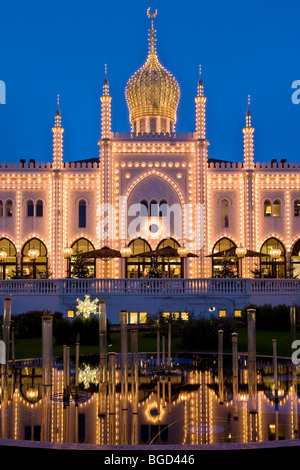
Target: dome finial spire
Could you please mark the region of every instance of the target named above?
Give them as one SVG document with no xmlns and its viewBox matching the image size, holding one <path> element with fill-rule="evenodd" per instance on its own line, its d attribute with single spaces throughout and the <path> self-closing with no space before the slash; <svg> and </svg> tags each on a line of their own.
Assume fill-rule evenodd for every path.
<svg viewBox="0 0 300 470">
<path fill-rule="evenodd" d="M 250 95 L 248 95 L 247 107 L 246 116 L 246 127 L 251 127 L 251 120 L 250 103 Z"/>
<path fill-rule="evenodd" d="M 56 127 L 60 127 L 61 125 L 61 112 L 59 106 L 60 97 L 58 93 L 57 98 L 57 110 L 55 116 L 55 125 Z"/>
<path fill-rule="evenodd" d="M 155 10 L 155 13 L 151 14 L 150 11 L 150 6 L 147 11 L 147 15 L 151 20 L 150 38 L 150 42 L 149 49 L 151 55 L 155 55 L 155 34 L 154 23 L 153 21 L 157 14 L 157 10 Z"/>
<path fill-rule="evenodd" d="M 202 67 L 200 63 L 199 68 L 199 72 L 198 89 L 198 96 L 204 96 L 203 82 L 202 79 Z"/>
<path fill-rule="evenodd" d="M 107 64 L 105 64 L 105 75 L 103 83 L 103 94 L 104 96 L 108 96 L 109 94 L 109 84 L 107 76 Z"/>
</svg>

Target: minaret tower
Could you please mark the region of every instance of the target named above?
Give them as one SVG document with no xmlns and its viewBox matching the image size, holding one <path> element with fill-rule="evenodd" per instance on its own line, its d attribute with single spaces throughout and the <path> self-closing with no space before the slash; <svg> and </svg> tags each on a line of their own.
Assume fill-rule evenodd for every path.
<svg viewBox="0 0 300 470">
<path fill-rule="evenodd" d="M 100 208 L 102 209 L 99 215 L 99 224 L 97 230 L 98 243 L 100 247 L 106 245 L 113 248 L 116 241 L 115 233 L 112 233 L 113 227 L 113 215 L 109 207 L 112 207 L 113 201 L 113 184 L 112 177 L 113 173 L 112 160 L 112 144 L 111 121 L 111 97 L 109 94 L 109 84 L 107 76 L 107 67 L 105 64 L 105 75 L 103 83 L 103 93 L 100 98 L 101 104 L 101 122 L 102 120 L 101 138 L 98 143 L 100 147 L 100 174 L 99 197 Z M 104 263 L 101 263 L 100 269 L 103 271 L 98 274 L 102 277 L 106 276 L 110 277 L 112 272 L 113 263 L 108 263 L 107 272 L 104 269 Z M 104 225 L 104 219 L 108 223 Z"/>
<path fill-rule="evenodd" d="M 59 96 L 58 94 L 57 101 L 57 110 L 55 116 L 55 124 L 53 128 L 52 127 L 53 135 L 53 168 L 56 169 L 61 169 L 63 166 L 63 134 L 64 130 L 61 126 L 61 112 L 59 106 Z"/>
<path fill-rule="evenodd" d="M 63 174 L 63 134 L 64 130 L 61 126 L 61 112 L 59 106 L 59 94 L 57 100 L 57 110 L 55 116 L 55 124 L 52 129 L 53 133 L 53 162 L 52 166 L 53 170 L 52 187 L 52 216 L 50 220 L 52 223 L 50 232 L 51 234 L 51 263 L 53 270 L 54 277 L 59 278 L 65 275 L 62 259 L 63 241 Z"/>
<path fill-rule="evenodd" d="M 208 261 L 205 257 L 208 251 L 206 229 L 207 231 L 207 225 L 206 221 L 207 217 L 207 210 L 206 206 L 207 202 L 207 174 L 208 170 L 207 165 L 207 148 L 209 143 L 206 139 L 206 98 L 204 94 L 204 90 L 202 78 L 201 65 L 199 68 L 199 78 L 197 88 L 197 95 L 195 99 L 196 107 L 196 122 L 195 145 L 195 198 L 197 210 L 197 214 L 195 216 L 195 231 L 197 239 L 199 243 L 199 248 L 200 262 L 196 263 L 195 270 L 196 268 L 195 275 L 198 277 L 207 277 L 211 274 L 208 272 L 209 266 Z M 202 208 L 200 213 L 198 208 Z"/>
<path fill-rule="evenodd" d="M 199 68 L 198 93 L 195 99 L 196 105 L 196 130 L 197 138 L 199 139 L 203 139 L 203 141 L 206 137 L 206 98 L 204 95 L 204 89 L 203 85 L 201 69 L 201 64 Z"/>
<path fill-rule="evenodd" d="M 244 235 L 244 242 L 245 248 L 252 250 L 256 250 L 256 233 L 254 220 L 255 214 L 255 185 L 254 162 L 254 138 L 253 140 L 254 129 L 251 124 L 250 100 L 250 96 L 248 96 L 248 104 L 246 112 L 246 125 L 243 129 L 244 139 Z M 253 268 L 253 260 L 246 258 L 243 264 L 243 277 L 251 277 L 251 271 Z"/>
<path fill-rule="evenodd" d="M 109 139 L 111 136 L 111 97 L 109 94 L 109 84 L 107 76 L 107 67 L 105 64 L 105 77 L 103 83 L 103 94 L 100 99 L 101 101 L 101 113 L 102 129 L 102 133 L 101 135 L 102 139 Z"/>
<path fill-rule="evenodd" d="M 254 138 L 253 140 L 254 129 L 251 125 L 250 99 L 250 96 L 248 96 L 248 105 L 246 113 L 246 125 L 244 129 L 243 127 L 244 141 L 244 167 L 248 169 L 253 169 L 254 167 Z"/>
</svg>

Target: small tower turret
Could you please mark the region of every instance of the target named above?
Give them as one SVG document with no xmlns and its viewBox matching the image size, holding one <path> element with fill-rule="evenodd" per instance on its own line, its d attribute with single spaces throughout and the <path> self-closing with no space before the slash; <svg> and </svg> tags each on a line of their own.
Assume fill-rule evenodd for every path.
<svg viewBox="0 0 300 470">
<path fill-rule="evenodd" d="M 61 126 L 61 112 L 59 106 L 59 94 L 57 97 L 57 110 L 55 116 L 55 124 L 53 128 L 52 127 L 53 135 L 53 168 L 56 169 L 61 169 L 63 166 L 63 134 L 64 130 Z"/>
<path fill-rule="evenodd" d="M 250 100 L 250 94 L 248 97 L 248 104 L 246 112 L 246 125 L 243 129 L 244 139 L 244 167 L 247 169 L 253 169 L 254 167 L 254 140 L 253 136 L 254 132 L 254 129 L 251 124 Z"/>
<path fill-rule="evenodd" d="M 197 89 L 197 95 L 195 99 L 196 105 L 196 134 L 198 139 L 206 140 L 206 98 L 204 95 L 204 90 L 202 78 L 201 65 L 199 67 L 199 77 Z"/>
<path fill-rule="evenodd" d="M 105 77 L 103 83 L 103 94 L 100 99 L 101 101 L 101 118 L 102 124 L 101 139 L 110 139 L 111 135 L 111 97 L 109 94 L 109 84 L 107 76 L 107 67 L 105 63 Z"/>
</svg>

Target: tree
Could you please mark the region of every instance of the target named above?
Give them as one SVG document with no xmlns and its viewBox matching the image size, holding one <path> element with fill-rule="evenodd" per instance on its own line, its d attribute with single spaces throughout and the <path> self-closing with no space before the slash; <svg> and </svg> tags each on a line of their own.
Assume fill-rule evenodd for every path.
<svg viewBox="0 0 300 470">
<path fill-rule="evenodd" d="M 237 273 L 236 275 L 233 268 L 232 259 L 233 257 L 228 252 L 224 251 L 223 256 L 221 263 L 221 267 L 218 272 L 216 276 L 216 277 L 227 278 L 225 277 L 233 278 L 237 277 Z"/>
<path fill-rule="evenodd" d="M 254 269 L 252 270 L 251 271 L 254 276 L 254 278 L 260 278 L 262 277 L 261 272 L 261 271 L 260 267 L 258 263 L 255 263 L 254 265 Z"/>
<path fill-rule="evenodd" d="M 79 257 L 78 251 L 74 257 L 74 261 L 72 261 L 71 270 L 73 277 L 80 278 L 85 278 L 89 277 L 89 271 L 86 265 L 86 263 L 84 259 L 80 256 Z"/>
</svg>

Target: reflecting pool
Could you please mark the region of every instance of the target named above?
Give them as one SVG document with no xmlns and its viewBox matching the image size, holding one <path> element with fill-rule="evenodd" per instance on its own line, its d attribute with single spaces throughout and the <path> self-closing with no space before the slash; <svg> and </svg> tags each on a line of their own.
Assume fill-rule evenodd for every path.
<svg viewBox="0 0 300 470">
<path fill-rule="evenodd" d="M 17 361 L 5 377 L 2 373 L 0 420 L 0 438 L 16 440 L 103 445 L 211 445 L 231 443 L 243 443 L 298 439 L 299 421 L 299 398 L 298 394 L 299 370 L 289 359 L 278 359 L 275 375 L 272 358 L 257 356 L 254 376 L 250 373 L 247 355 L 237 355 L 237 363 L 233 365 L 233 354 L 223 354 L 221 363 L 219 355 L 201 354 L 172 355 L 171 364 L 157 363 L 155 354 L 138 354 L 136 358 L 128 353 L 128 363 L 122 365 L 121 354 L 109 353 L 107 357 L 106 369 L 99 374 L 99 358 L 80 356 L 79 368 L 72 356 L 67 370 L 62 357 L 53 364 L 51 385 L 44 386 L 41 360 Z"/>
</svg>

